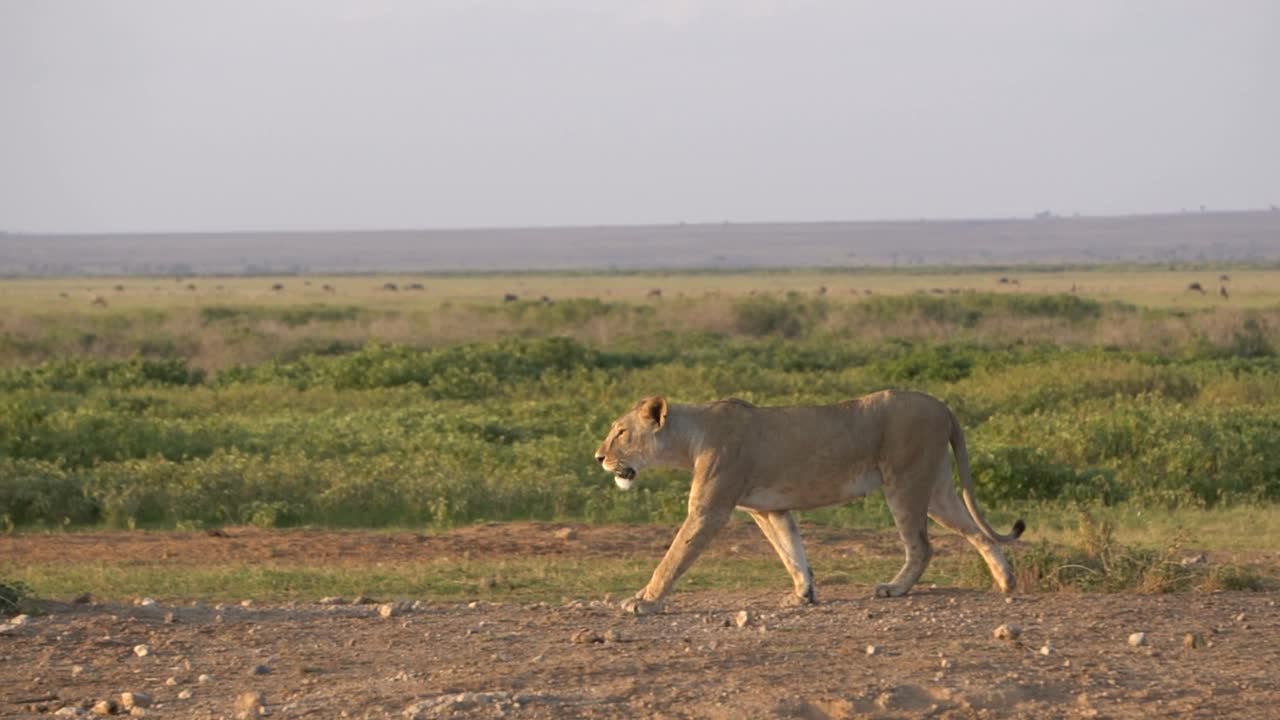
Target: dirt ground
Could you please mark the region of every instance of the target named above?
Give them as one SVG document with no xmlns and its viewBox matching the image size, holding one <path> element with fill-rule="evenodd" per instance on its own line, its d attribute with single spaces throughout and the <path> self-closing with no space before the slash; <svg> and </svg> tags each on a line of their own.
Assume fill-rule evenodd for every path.
<svg viewBox="0 0 1280 720">
<path fill-rule="evenodd" d="M 154 697 L 146 716 L 182 718 L 234 718 L 241 694 L 262 693 L 249 712 L 281 717 L 769 718 L 1280 717 L 1280 613 L 1275 592 L 1160 595 L 1018 595 L 1010 601 L 996 593 L 924 586 L 903 599 L 871 599 L 871 588 L 846 585 L 823 588 L 819 577 L 819 606 L 779 609 L 777 592 L 676 592 L 660 617 L 628 618 L 600 599 L 559 603 L 421 602 L 383 618 L 378 604 L 211 605 L 188 601 L 150 605 L 51 602 L 26 624 L 0 631 L 0 717 L 49 717 L 130 691 Z M 2 538 L 0 552 L 50 562 L 138 559 L 179 563 L 304 558 L 313 563 L 367 563 L 442 553 L 477 556 L 508 553 L 655 554 L 671 535 L 665 528 L 584 528 L 580 539 L 569 543 L 543 525 L 479 526 L 438 535 L 323 531 L 196 533 L 116 533 Z M 884 536 L 806 529 L 810 544 L 826 553 L 897 552 Z M 734 528 L 716 552 L 734 552 L 739 543 L 763 543 L 745 528 Z M 995 639 L 993 629 L 1015 623 L 1022 633 L 1014 640 Z M 1188 633 L 1200 633 L 1203 647 L 1185 647 Z M 1146 645 L 1131 647 L 1129 636 L 1145 632 Z"/>
</svg>

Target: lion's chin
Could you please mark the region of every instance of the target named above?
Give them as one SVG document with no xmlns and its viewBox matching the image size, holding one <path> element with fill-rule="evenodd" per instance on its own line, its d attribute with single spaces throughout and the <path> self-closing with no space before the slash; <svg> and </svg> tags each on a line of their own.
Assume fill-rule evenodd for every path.
<svg viewBox="0 0 1280 720">
<path fill-rule="evenodd" d="M 617 486 L 622 490 L 626 491 L 632 489 L 634 484 L 634 476 L 627 478 L 619 475 L 615 475 L 614 479 Z"/>
</svg>

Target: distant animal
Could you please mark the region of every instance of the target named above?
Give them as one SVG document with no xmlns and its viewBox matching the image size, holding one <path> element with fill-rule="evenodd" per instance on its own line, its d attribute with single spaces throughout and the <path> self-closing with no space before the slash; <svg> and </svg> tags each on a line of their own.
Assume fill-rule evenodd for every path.
<svg viewBox="0 0 1280 720">
<path fill-rule="evenodd" d="M 661 288 L 652 288 L 646 293 L 646 297 L 649 298 L 661 299 L 663 294 Z"/>
<path fill-rule="evenodd" d="M 826 286 L 820 286 L 817 290 L 817 294 L 821 296 L 827 294 L 828 290 Z"/>
<path fill-rule="evenodd" d="M 503 297 L 503 302 L 515 302 L 519 299 L 517 295 L 510 293 L 506 293 Z"/>
<path fill-rule="evenodd" d="M 1230 279 L 1229 275 L 1225 274 L 1221 274 L 1219 278 L 1220 282 L 1228 282 Z"/>
<path fill-rule="evenodd" d="M 271 290 L 277 292 L 283 291 L 286 287 L 281 283 L 276 283 L 271 286 Z"/>
<path fill-rule="evenodd" d="M 382 288 L 384 291 L 395 292 L 399 290 L 398 286 L 392 282 L 387 282 L 383 284 Z"/>
<path fill-rule="evenodd" d="M 943 289 L 934 287 L 936 288 L 931 288 L 931 292 L 934 294 L 945 294 L 945 291 Z"/>
<path fill-rule="evenodd" d="M 322 285 L 322 290 L 328 293 L 332 293 L 336 292 L 335 288 L 328 284 Z"/>
<path fill-rule="evenodd" d="M 1015 278 L 1010 279 L 1010 284 L 1014 286 L 1019 286 L 1020 288 L 1020 283 L 1019 279 Z"/>
<path fill-rule="evenodd" d="M 872 290 L 868 289 L 863 290 L 864 294 L 864 295 L 868 295 L 868 296 L 873 294 Z"/>
<path fill-rule="evenodd" d="M 1220 285 L 1219 293 L 1221 297 L 1225 299 L 1229 299 L 1229 294 L 1226 285 Z"/>
<path fill-rule="evenodd" d="M 693 472 L 688 515 L 647 585 L 622 607 L 633 614 L 660 613 L 665 596 L 738 508 L 749 513 L 778 553 L 794 584 L 783 604 L 804 605 L 816 602 L 813 577 L 792 511 L 843 504 L 883 487 L 887 503 L 906 546 L 906 562 L 894 579 L 875 588 L 877 598 L 906 595 L 927 567 L 933 553 L 927 535 L 929 518 L 965 537 L 981 554 L 1001 591 L 1013 592 L 1016 578 L 999 545 L 1017 540 L 1026 527 L 1019 519 L 1009 534 L 999 534 L 988 524 L 977 504 L 964 433 L 954 413 L 941 401 L 924 393 L 889 390 L 826 406 L 760 407 L 735 398 L 703 404 L 675 404 L 660 396 L 645 398 L 613 423 L 594 458 L 622 490 L 632 489 L 638 472 L 650 467 L 669 467 Z M 962 494 L 956 494 L 952 472 L 953 450 Z"/>
<path fill-rule="evenodd" d="M 101 307 L 107 307 L 108 305 L 107 301 L 101 296 L 95 296 L 91 301 L 91 305 Z"/>
<path fill-rule="evenodd" d="M 1073 293 L 1073 294 L 1077 292 L 1077 286 L 1074 282 L 1071 287 L 1070 292 Z"/>
<path fill-rule="evenodd" d="M 1187 287 L 1187 292 L 1198 292 L 1204 295 L 1205 291 L 1200 282 L 1191 282 Z"/>
<path fill-rule="evenodd" d="M 190 283 L 186 286 L 188 291 L 194 291 L 198 288 L 197 287 L 194 283 Z"/>
<path fill-rule="evenodd" d="M 69 297 L 68 293 L 64 292 L 59 292 L 59 297 L 63 299 L 69 299 Z"/>
<path fill-rule="evenodd" d="M 122 292 L 125 290 L 125 286 L 121 285 L 122 284 L 118 284 L 114 286 L 114 290 L 118 292 Z"/>
<path fill-rule="evenodd" d="M 548 305 L 553 303 L 552 299 L 546 295 L 542 295 L 540 300 L 543 304 Z"/>
<path fill-rule="evenodd" d="M 412 283 L 408 285 L 407 284 L 406 289 L 410 290 L 421 291 L 425 289 L 424 285 L 420 283 Z"/>
<path fill-rule="evenodd" d="M 998 280 L 999 284 L 1008 284 L 1011 280 L 1007 277 L 1002 277 Z"/>
<path fill-rule="evenodd" d="M 304 283 L 305 286 L 311 286 L 312 284 L 313 283 L 309 280 L 305 280 Z"/>
</svg>

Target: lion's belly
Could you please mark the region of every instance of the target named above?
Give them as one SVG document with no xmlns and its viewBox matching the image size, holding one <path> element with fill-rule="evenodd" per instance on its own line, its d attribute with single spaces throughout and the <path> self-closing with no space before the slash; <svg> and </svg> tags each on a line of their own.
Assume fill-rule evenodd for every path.
<svg viewBox="0 0 1280 720">
<path fill-rule="evenodd" d="M 773 511 L 808 509 L 840 504 L 863 497 L 881 486 L 883 478 L 878 470 L 869 470 L 850 478 L 825 480 L 817 478 L 804 480 L 789 486 L 770 484 L 753 487 L 737 503 L 738 508 L 746 510 Z"/>
</svg>

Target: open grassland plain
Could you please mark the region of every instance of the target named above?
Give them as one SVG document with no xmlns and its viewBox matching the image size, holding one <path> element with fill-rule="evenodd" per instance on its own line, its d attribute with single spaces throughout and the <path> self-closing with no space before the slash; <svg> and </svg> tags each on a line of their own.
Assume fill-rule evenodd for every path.
<svg viewBox="0 0 1280 720">
<path fill-rule="evenodd" d="M 0 626 L 0 716 L 40 715 L 129 690 L 153 694 L 152 715 L 179 717 L 234 717 L 237 695 L 256 690 L 279 716 L 763 717 L 1171 716 L 1254 717 L 1280 699 L 1275 679 L 1280 512 L 1280 270 L 1238 267 L 1209 270 L 1089 269 L 945 273 L 796 272 L 578 275 L 104 278 L 0 281 L 0 613 L 28 610 L 28 623 Z M 901 549 L 882 498 L 802 514 L 822 605 L 806 610 L 776 609 L 787 576 L 749 520 L 733 524 L 679 586 L 665 617 L 622 619 L 613 604 L 642 585 L 686 510 L 688 479 L 675 472 L 644 472 L 636 492 L 620 493 L 591 457 L 610 421 L 641 397 L 661 392 L 679 403 L 734 396 L 761 404 L 822 404 L 889 387 L 926 390 L 951 404 L 966 429 L 980 499 L 996 526 L 1025 515 L 1030 529 L 1012 552 L 1021 590 L 1011 604 L 992 592 L 980 559 L 957 538 L 942 533 L 937 557 L 912 597 L 874 601 L 868 595 L 901 564 Z M 400 604 L 319 604 L 325 595 Z M 1003 622 L 1023 629 L 1012 642 L 991 637 Z"/>
</svg>

